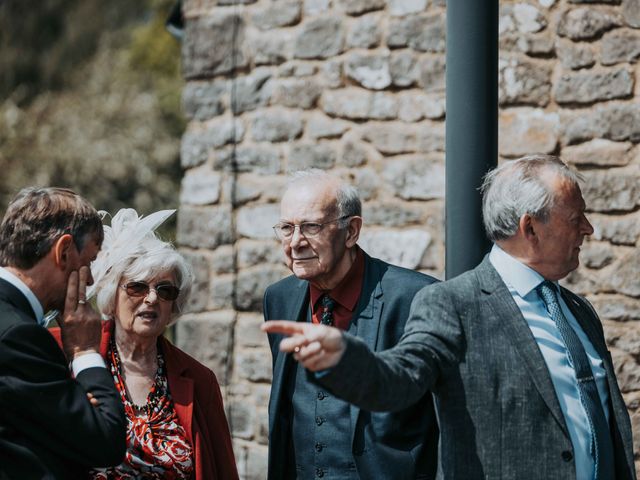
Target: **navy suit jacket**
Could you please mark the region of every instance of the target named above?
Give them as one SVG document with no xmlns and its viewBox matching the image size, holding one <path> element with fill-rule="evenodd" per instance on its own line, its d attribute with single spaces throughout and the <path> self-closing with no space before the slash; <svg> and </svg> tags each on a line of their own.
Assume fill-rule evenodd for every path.
<svg viewBox="0 0 640 480">
<path fill-rule="evenodd" d="M 373 413 L 354 406 L 350 406 L 351 439 L 352 451 L 345 454 L 353 456 L 360 479 L 397 479 L 434 478 L 437 466 L 437 452 L 438 432 L 431 393 L 427 392 L 404 409 L 393 413 Z M 421 273 L 388 264 L 365 254 L 365 265 L 362 289 L 352 321 L 357 325 L 357 336 L 373 351 L 383 351 L 395 345 L 402 335 L 412 299 L 421 288 L 437 280 Z M 287 381 L 296 367 L 292 357 L 279 351 L 280 335 L 269 335 L 273 358 L 273 380 L 269 405 L 269 460 L 268 479 L 279 480 L 285 478 L 284 468 L 290 460 L 290 432 L 289 400 L 284 392 Z M 279 319 L 306 321 L 309 307 L 309 282 L 290 276 L 270 286 L 264 296 L 264 315 L 266 320 Z"/>
<path fill-rule="evenodd" d="M 12 285 L 0 278 L 0 478 L 15 480 L 70 480 L 85 478 L 88 467 L 120 464 L 125 452 L 126 421 L 121 401 L 108 370 L 104 368 L 90 368 L 82 371 L 75 380 L 71 378 L 65 356 L 50 333 L 37 323 L 31 307 L 24 295 Z M 90 405 L 86 395 L 90 391 L 100 404 L 96 407 Z"/>
</svg>

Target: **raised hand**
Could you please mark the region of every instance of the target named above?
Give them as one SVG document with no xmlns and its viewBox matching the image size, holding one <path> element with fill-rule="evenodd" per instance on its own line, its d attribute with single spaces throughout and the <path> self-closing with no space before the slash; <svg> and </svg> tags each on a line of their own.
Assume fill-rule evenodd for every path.
<svg viewBox="0 0 640 480">
<path fill-rule="evenodd" d="M 336 365 L 341 359 L 346 347 L 341 330 L 324 325 L 280 320 L 266 321 L 261 327 L 264 332 L 269 333 L 282 334 L 288 337 L 282 340 L 279 347 L 282 352 L 294 353 L 294 358 L 310 371 L 326 370 Z"/>
<path fill-rule="evenodd" d="M 91 274 L 88 266 L 82 266 L 78 271 L 71 272 L 68 280 L 64 311 L 59 321 L 63 347 L 68 360 L 72 361 L 76 356 L 92 352 L 99 352 L 99 348 L 101 336 L 101 325 L 100 316 L 86 302 L 86 287 Z"/>
</svg>

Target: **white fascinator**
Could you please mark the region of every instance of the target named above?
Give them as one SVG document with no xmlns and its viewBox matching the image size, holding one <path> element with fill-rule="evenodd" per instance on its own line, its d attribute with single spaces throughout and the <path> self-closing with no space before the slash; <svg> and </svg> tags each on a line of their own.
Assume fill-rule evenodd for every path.
<svg viewBox="0 0 640 480">
<path fill-rule="evenodd" d="M 118 265 L 125 259 L 133 259 L 143 253 L 141 240 L 151 234 L 176 211 L 175 209 L 158 211 L 143 217 L 139 215 L 134 209 L 126 208 L 118 211 L 111 219 L 111 225 L 104 225 L 104 238 L 101 250 L 91 265 L 91 270 L 94 282 L 87 290 L 87 298 L 92 298 L 105 282 L 109 281 L 110 274 L 113 266 Z M 101 211 L 104 219 L 108 212 Z"/>
</svg>

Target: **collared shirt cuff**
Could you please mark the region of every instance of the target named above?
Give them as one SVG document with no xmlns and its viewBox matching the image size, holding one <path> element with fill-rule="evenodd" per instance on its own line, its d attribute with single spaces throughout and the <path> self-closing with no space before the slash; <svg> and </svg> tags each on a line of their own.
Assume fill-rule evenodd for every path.
<svg viewBox="0 0 640 480">
<path fill-rule="evenodd" d="M 71 362 L 71 366 L 74 377 L 75 377 L 84 370 L 95 367 L 106 368 L 106 365 L 101 355 L 97 353 L 88 353 L 78 356 Z"/>
</svg>

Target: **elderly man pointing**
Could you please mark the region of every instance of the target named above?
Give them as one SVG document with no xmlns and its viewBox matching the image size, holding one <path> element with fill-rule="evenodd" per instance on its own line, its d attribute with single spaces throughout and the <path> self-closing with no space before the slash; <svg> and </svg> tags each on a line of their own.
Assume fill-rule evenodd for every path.
<svg viewBox="0 0 640 480">
<path fill-rule="evenodd" d="M 279 344 L 283 351 L 295 352 L 294 357 L 309 370 L 323 370 L 314 380 L 323 387 L 359 407 L 375 411 L 393 411 L 413 402 L 429 389 L 434 393 L 441 434 L 440 477 L 458 480 L 483 479 L 635 479 L 630 421 L 617 383 L 601 324 L 589 302 L 558 285 L 558 281 L 577 268 L 581 243 L 593 230 L 587 218 L 577 176 L 557 157 L 536 155 L 505 163 L 487 175 L 483 189 L 483 214 L 486 231 L 494 243 L 493 249 L 478 267 L 451 280 L 425 288 L 415 296 L 402 340 L 392 349 L 376 354 L 358 339 L 330 327 L 280 322 L 265 325 L 265 331 L 293 335 Z"/>
</svg>

